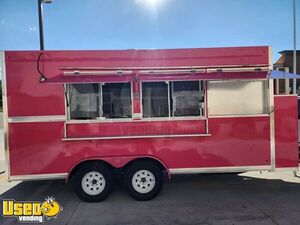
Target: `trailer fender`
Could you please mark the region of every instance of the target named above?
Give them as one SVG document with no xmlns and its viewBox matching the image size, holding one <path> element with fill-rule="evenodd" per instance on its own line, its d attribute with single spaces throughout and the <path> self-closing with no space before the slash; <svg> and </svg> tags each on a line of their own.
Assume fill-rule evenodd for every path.
<svg viewBox="0 0 300 225">
<path fill-rule="evenodd" d="M 151 160 L 156 162 L 159 163 L 162 168 L 167 172 L 169 180 L 170 178 L 170 173 L 169 169 L 163 161 L 153 156 L 145 155 L 141 156 L 126 156 L 106 157 L 92 157 L 83 159 L 75 163 L 74 164 L 68 172 L 67 179 L 66 177 L 66 182 L 67 182 L 81 165 L 91 162 L 96 162 L 96 161 L 105 163 L 106 164 L 110 167 L 115 168 L 122 168 L 131 163 L 137 160 Z"/>
</svg>

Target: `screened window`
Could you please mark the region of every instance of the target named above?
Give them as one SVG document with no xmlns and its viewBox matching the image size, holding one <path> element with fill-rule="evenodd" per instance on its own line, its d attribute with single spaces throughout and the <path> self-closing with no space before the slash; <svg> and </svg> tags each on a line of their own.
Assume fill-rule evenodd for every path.
<svg viewBox="0 0 300 225">
<path fill-rule="evenodd" d="M 106 118 L 127 118 L 131 117 L 131 95 L 130 84 L 128 83 L 109 83 L 111 84 L 106 84 L 102 86 L 103 100 L 103 116 Z"/>
<path fill-rule="evenodd" d="M 97 84 L 74 84 L 69 86 L 69 100 L 70 118 L 73 119 L 94 119 L 100 115 L 99 100 L 99 85 Z"/>
<path fill-rule="evenodd" d="M 143 116 L 146 117 L 168 117 L 169 115 L 169 105 L 168 84 L 165 82 L 148 82 L 142 84 L 142 96 L 143 112 Z"/>
<path fill-rule="evenodd" d="M 173 109 L 173 116 L 199 116 L 200 114 L 201 105 L 200 105 L 204 100 L 202 94 L 202 92 L 200 92 L 200 83 L 196 81 L 185 81 L 183 82 L 173 82 L 171 83 L 172 87 L 171 98 Z"/>
<path fill-rule="evenodd" d="M 70 119 L 88 119 L 123 118 L 127 118 L 131 117 L 132 113 L 131 92 L 131 87 L 130 83 L 108 83 L 104 84 L 93 83 L 89 84 L 69 84 L 69 115 Z"/>
<path fill-rule="evenodd" d="M 195 81 L 175 81 L 173 82 L 148 82 L 142 83 L 142 99 L 143 117 L 171 117 L 194 116 L 204 116 L 204 101 L 203 82 Z"/>
</svg>

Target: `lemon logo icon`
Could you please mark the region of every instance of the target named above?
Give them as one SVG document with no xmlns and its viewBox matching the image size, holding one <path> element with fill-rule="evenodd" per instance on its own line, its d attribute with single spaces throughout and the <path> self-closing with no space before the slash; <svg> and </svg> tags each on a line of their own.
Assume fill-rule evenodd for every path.
<svg viewBox="0 0 300 225">
<path fill-rule="evenodd" d="M 57 216 L 62 210 L 62 208 L 58 202 L 52 197 L 47 197 L 43 203 L 42 202 L 41 209 L 42 213 L 49 219 L 49 218 L 53 218 Z"/>
</svg>

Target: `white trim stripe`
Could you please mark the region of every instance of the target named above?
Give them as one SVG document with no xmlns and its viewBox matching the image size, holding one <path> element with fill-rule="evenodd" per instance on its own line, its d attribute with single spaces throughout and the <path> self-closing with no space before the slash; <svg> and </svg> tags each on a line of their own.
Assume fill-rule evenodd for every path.
<svg viewBox="0 0 300 225">
<path fill-rule="evenodd" d="M 280 168 L 275 168 L 275 170 L 273 171 L 278 172 L 288 172 L 295 171 L 299 171 L 299 167 L 278 167 Z"/>
<path fill-rule="evenodd" d="M 253 117 L 268 117 L 271 115 L 267 114 L 257 114 L 249 115 L 251 114 L 247 114 L 243 115 L 219 115 L 217 116 L 211 115 L 207 118 L 213 118 L 211 119 L 216 118 L 241 118 L 246 117 L 244 118 Z"/>
<path fill-rule="evenodd" d="M 42 180 L 62 179 L 66 179 L 68 175 L 68 173 L 55 173 L 53 174 L 40 174 L 24 175 L 20 175 L 10 176 L 9 181 L 16 181 L 21 180 L 19 181 L 26 180 Z"/>
<path fill-rule="evenodd" d="M 276 157 L 275 138 L 275 116 L 274 109 L 275 111 L 274 96 L 274 82 L 273 80 L 269 80 L 269 110 L 270 112 L 272 111 L 274 112 L 270 113 L 270 120 L 269 125 L 270 123 L 270 156 L 272 168 L 272 171 L 274 171 L 276 167 Z"/>
<path fill-rule="evenodd" d="M 259 166 L 246 166 L 226 167 L 213 167 L 193 168 L 174 168 L 169 169 L 171 175 L 178 174 L 189 174 L 208 173 L 214 173 L 237 172 L 256 171 L 261 171 L 266 170 L 268 171 L 272 169 L 271 166 L 272 165 L 265 165 L 261 166 L 257 165 Z"/>
<path fill-rule="evenodd" d="M 31 116 L 13 117 L 9 117 L 8 120 L 9 123 L 18 123 L 35 122 L 58 122 L 65 121 L 66 119 L 65 115 L 54 115 L 48 116 L 49 115 L 45 116 Z"/>
<path fill-rule="evenodd" d="M 296 94 L 277 94 L 273 96 L 276 97 L 289 97 L 294 96 L 298 97 L 298 95 Z"/>
<path fill-rule="evenodd" d="M 81 137 L 71 138 L 71 137 L 61 139 L 64 141 L 76 141 L 93 140 L 102 140 L 121 139 L 131 139 L 150 138 L 167 138 L 186 137 L 207 137 L 212 135 L 210 134 L 181 134 L 179 135 L 152 135 L 134 136 L 118 136 L 100 137 Z"/>
<path fill-rule="evenodd" d="M 0 61 L 1 65 L 2 85 L 2 91 L 3 111 L 3 126 L 4 136 L 3 134 L 4 141 L 5 161 L 5 165 L 6 169 L 7 179 L 9 179 L 10 173 L 10 165 L 9 146 L 9 136 L 8 121 L 7 117 L 8 113 L 7 96 L 6 77 L 6 70 L 5 53 L 4 51 L 0 51 L 0 57 L 1 55 Z"/>
<path fill-rule="evenodd" d="M 216 173 L 224 173 L 237 172 L 258 171 L 271 171 L 272 169 L 271 165 L 262 165 L 260 166 L 247 166 L 225 167 L 214 167 L 192 168 L 173 168 L 169 169 L 171 175 L 181 174 L 185 174 Z M 55 173 L 53 174 L 40 174 L 22 175 L 10 176 L 9 181 L 26 180 L 40 180 L 61 179 L 65 179 L 68 177 L 68 173 Z M 292 167 L 290 168 L 284 168 L 286 172 L 287 171 L 296 171 L 299 169 L 296 167 Z M 280 171 L 280 168 L 277 169 Z"/>
</svg>

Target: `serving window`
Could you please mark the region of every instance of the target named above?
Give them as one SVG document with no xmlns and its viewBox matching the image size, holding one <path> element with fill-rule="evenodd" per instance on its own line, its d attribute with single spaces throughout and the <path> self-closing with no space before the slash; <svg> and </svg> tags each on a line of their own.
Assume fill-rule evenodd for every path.
<svg viewBox="0 0 300 225">
<path fill-rule="evenodd" d="M 143 117 L 147 118 L 156 117 L 176 117 L 199 116 L 204 116 L 204 81 L 169 81 L 165 82 L 142 82 L 142 105 Z"/>
<path fill-rule="evenodd" d="M 93 119 L 99 117 L 100 117 L 100 109 L 99 105 L 100 101 L 100 88 L 99 84 L 73 84 L 69 85 L 69 105 L 70 119 Z"/>
<path fill-rule="evenodd" d="M 197 81 L 185 81 L 181 82 L 172 82 L 171 85 L 171 97 L 172 115 L 175 116 L 196 116 L 203 115 L 203 101 L 204 103 L 203 93 L 201 90 L 201 84 Z"/>
<path fill-rule="evenodd" d="M 102 116 L 106 118 L 130 118 L 132 113 L 131 98 L 131 90 L 130 83 L 110 83 L 102 85 L 102 95 L 103 107 Z"/>
<path fill-rule="evenodd" d="M 209 116 L 215 116 L 238 115 L 253 115 L 264 114 L 268 113 L 268 85 L 267 81 L 260 80 L 254 81 L 247 80 L 245 81 L 208 81 L 208 112 Z"/>
<path fill-rule="evenodd" d="M 142 96 L 143 116 L 146 117 L 168 117 L 169 115 L 169 96 L 168 89 L 169 91 L 168 83 L 164 82 L 150 82 L 148 83 L 143 83 L 142 86 Z"/>
<path fill-rule="evenodd" d="M 98 119 L 121 118 L 132 118 L 131 83 L 86 83 L 84 84 L 68 84 L 69 119 L 74 120 L 91 120 Z"/>
</svg>

